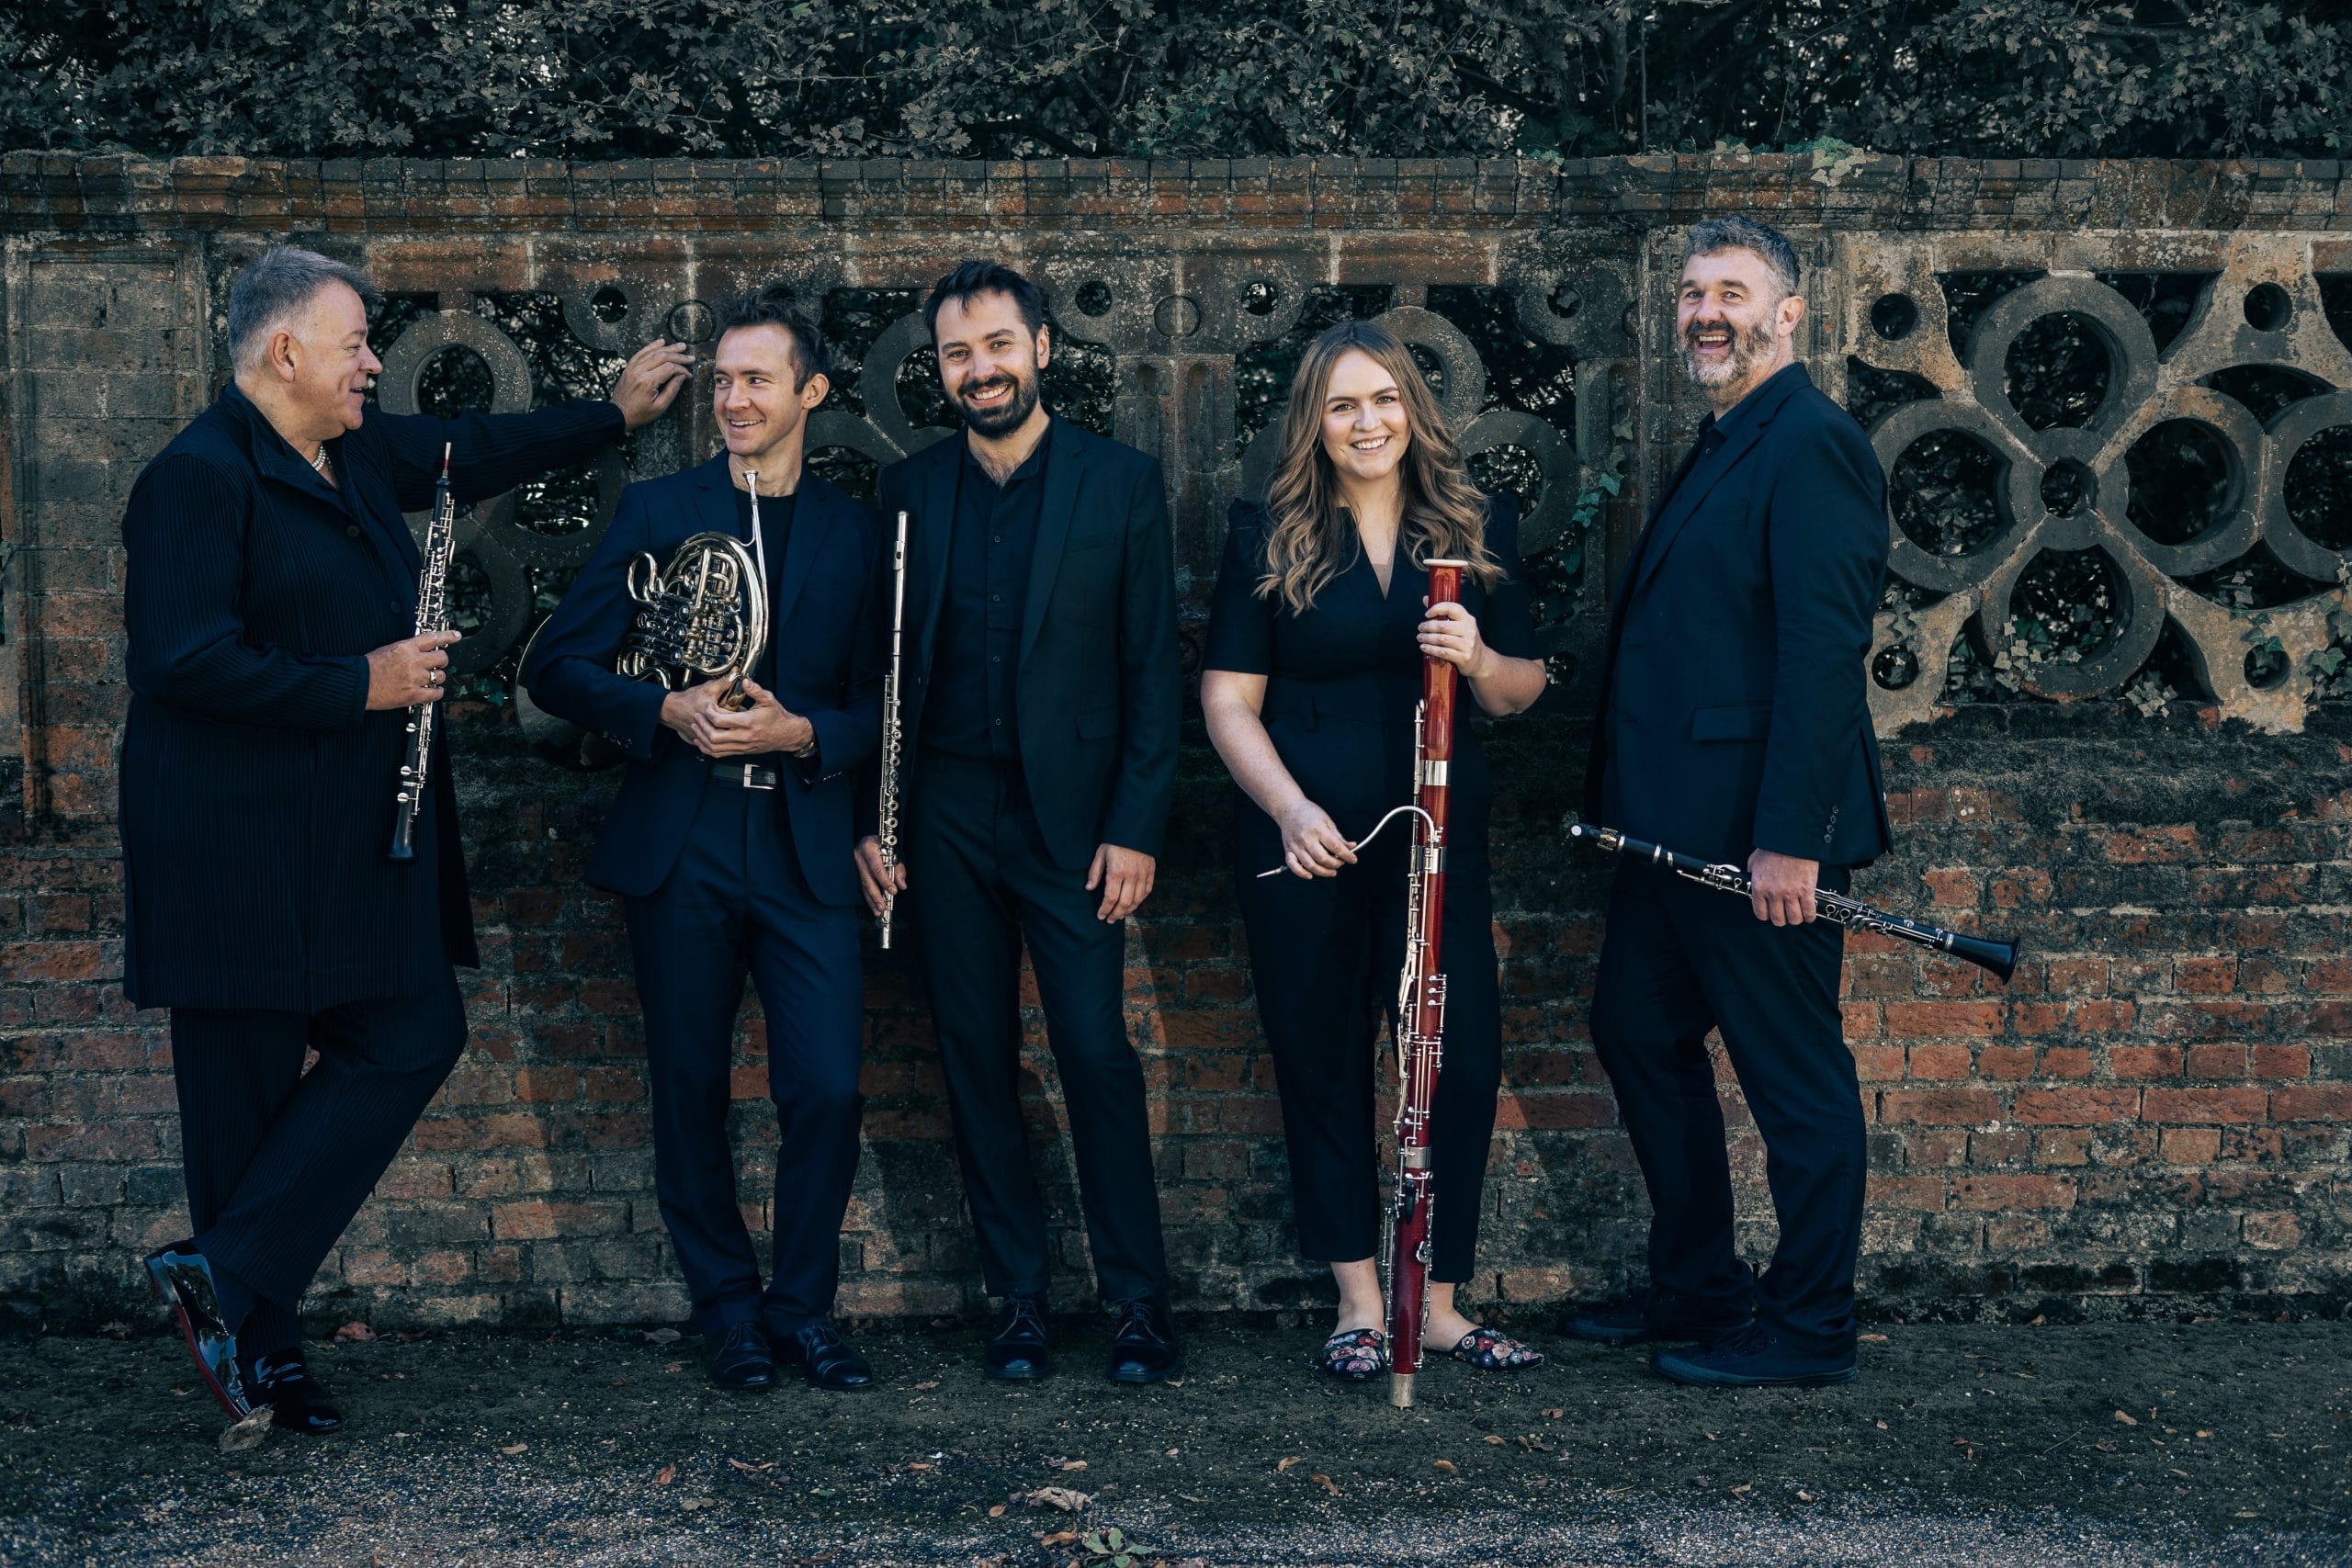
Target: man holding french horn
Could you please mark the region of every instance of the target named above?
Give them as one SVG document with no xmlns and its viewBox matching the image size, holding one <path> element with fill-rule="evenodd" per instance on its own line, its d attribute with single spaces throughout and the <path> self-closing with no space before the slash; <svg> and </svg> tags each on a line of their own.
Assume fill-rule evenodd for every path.
<svg viewBox="0 0 2352 1568">
<path fill-rule="evenodd" d="M 623 748 L 630 762 L 586 880 L 623 897 L 646 1032 L 659 1203 L 710 1350 L 714 1382 L 748 1393 L 774 1386 L 779 1357 L 820 1388 L 854 1389 L 872 1383 L 869 1365 L 831 1324 L 841 1231 L 857 1161 L 862 993 L 852 841 L 854 778 L 878 744 L 883 673 L 881 534 L 870 511 L 804 468 L 806 421 L 829 392 L 827 344 L 812 315 L 786 296 L 741 298 L 721 309 L 712 374 L 712 408 L 726 450 L 695 468 L 628 488 L 606 534 L 537 640 L 521 675 L 534 702 Z M 765 1287 L 737 1200 L 729 1128 L 734 1026 L 747 971 L 765 1011 L 768 1080 L 781 1132 L 772 1208 L 774 1273 Z"/>
</svg>

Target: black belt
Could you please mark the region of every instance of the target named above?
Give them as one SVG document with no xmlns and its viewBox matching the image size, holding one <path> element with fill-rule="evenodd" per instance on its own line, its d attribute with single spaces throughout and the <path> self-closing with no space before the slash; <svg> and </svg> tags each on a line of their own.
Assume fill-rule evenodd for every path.
<svg viewBox="0 0 2352 1568">
<path fill-rule="evenodd" d="M 709 767 L 710 777 L 715 781 L 742 788 L 771 791 L 778 788 L 779 779 L 777 769 L 747 763 L 714 762 Z"/>
</svg>

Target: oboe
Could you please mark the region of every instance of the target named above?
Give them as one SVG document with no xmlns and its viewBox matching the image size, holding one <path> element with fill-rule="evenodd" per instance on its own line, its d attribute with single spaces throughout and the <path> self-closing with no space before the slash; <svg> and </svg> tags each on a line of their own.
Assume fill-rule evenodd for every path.
<svg viewBox="0 0 2352 1568">
<path fill-rule="evenodd" d="M 879 917 L 880 946 L 887 951 L 891 945 L 895 892 L 892 884 L 899 829 L 899 774 L 901 759 L 900 678 L 905 566 L 910 515 L 902 510 L 897 513 L 897 530 L 892 566 L 894 589 L 890 657 L 884 690 L 877 832 L 883 875 L 883 908 Z"/>
<path fill-rule="evenodd" d="M 1881 934 L 1944 953 L 1979 965 L 2006 982 L 2012 975 L 2020 953 L 2018 942 L 1971 936 L 1897 916 L 1841 894 L 1817 889 L 1815 896 L 1817 915 L 1849 930 Z M 1589 841 L 1600 849 L 1666 866 L 1679 876 L 1745 898 L 1751 896 L 1751 881 L 1738 866 L 1709 863 L 1625 835 L 1623 831 L 1572 820 L 1566 829 L 1570 839 Z"/>
<path fill-rule="evenodd" d="M 454 553 L 455 503 L 450 479 L 451 444 L 445 444 L 444 468 L 435 484 L 434 509 L 422 552 L 422 566 L 417 594 L 414 636 L 447 630 L 447 575 Z M 395 820 L 388 857 L 399 863 L 413 860 L 413 829 L 426 786 L 438 705 L 427 703 L 410 706 L 406 716 L 406 750 L 397 775 Z"/>
<path fill-rule="evenodd" d="M 1441 1068 L 1446 984 L 1441 952 L 1451 753 L 1458 671 L 1450 662 L 1425 658 L 1422 697 L 1416 716 L 1414 750 L 1417 795 L 1408 874 L 1408 929 L 1395 1033 L 1400 1086 L 1396 1124 L 1397 1171 L 1388 1249 L 1387 1316 L 1391 1366 L 1390 1404 L 1400 1408 L 1411 1405 L 1426 1314 L 1427 1275 L 1430 1258 L 1431 1112 Z M 1441 559 L 1427 562 L 1429 605 L 1457 602 L 1464 561 Z"/>
</svg>

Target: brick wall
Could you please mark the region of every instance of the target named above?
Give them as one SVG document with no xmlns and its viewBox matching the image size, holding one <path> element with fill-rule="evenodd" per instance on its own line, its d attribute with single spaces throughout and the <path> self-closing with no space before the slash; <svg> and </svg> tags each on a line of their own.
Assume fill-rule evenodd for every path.
<svg viewBox="0 0 2352 1568">
<path fill-rule="evenodd" d="M 1954 270 L 2194 272 L 2223 308 L 2255 278 L 2280 277 L 2301 313 L 2286 331 L 2224 349 L 2343 390 L 2319 291 L 2352 261 L 2352 183 L 2337 166 L 1658 158 L 1566 165 L 1300 161 L 1170 164 L 267 164 L 0 157 L 0 541 L 6 545 L 0 694 L 0 1299 L 51 1321 L 123 1315 L 138 1254 L 179 1224 L 173 1091 L 160 1018 L 123 1004 L 111 758 L 121 711 L 119 509 L 139 466 L 210 396 L 224 280 L 254 247 L 289 233 L 365 262 L 384 287 L 437 307 L 440 332 L 499 291 L 550 295 L 587 348 L 629 348 L 730 284 L 783 274 L 815 290 L 904 290 L 967 252 L 1008 253 L 1049 282 L 1065 332 L 1100 349 L 1109 426 L 1164 458 L 1177 511 L 1182 584 L 1196 602 L 1250 460 L 1238 389 L 1317 285 L 1368 288 L 1462 387 L 1492 370 L 1495 390 L 1454 410 L 1485 445 L 1526 454 L 1551 580 L 1546 628 L 1564 681 L 1555 712 L 1498 728 L 1498 935 L 1505 964 L 1507 1069 L 1477 1295 L 1521 1305 L 1610 1293 L 1639 1272 L 1644 1200 L 1584 1025 L 1606 868 L 1570 856 L 1557 831 L 1580 773 L 1603 562 L 1639 526 L 1639 494 L 1689 429 L 1660 320 L 1679 223 L 1725 207 L 1764 210 L 1792 228 L 1815 274 L 1808 364 L 1838 396 L 1862 361 L 1918 375 L 1953 406 L 1969 396 L 1957 359 L 1870 339 L 1871 305 L 1894 288 L 1926 295 Z M 2011 701 L 1946 705 L 1933 687 L 1876 690 L 1900 843 L 1859 886 L 1879 902 L 2022 938 L 2030 956 L 2011 985 L 1883 942 L 1849 943 L 1846 1015 L 1872 1130 L 1865 1288 L 1887 1308 L 2011 1314 L 2193 1311 L 2224 1303 L 2340 1305 L 2352 1291 L 2352 964 L 2344 956 L 2352 721 L 2310 685 L 2231 683 L 2236 642 L 2119 536 L 2095 537 L 2211 684 L 2152 718 L 2109 694 L 2028 680 Z M 639 1029 L 616 908 L 578 877 L 614 782 L 500 703 L 454 709 L 485 967 L 469 979 L 469 1053 L 321 1278 L 313 1307 L 379 1321 L 628 1321 L 677 1315 L 683 1304 L 653 1203 Z M 1193 718 L 1161 890 L 1130 935 L 1130 1014 L 1146 1058 L 1170 1245 L 1189 1307 L 1288 1307 L 1320 1288 L 1292 1251 L 1278 1116 L 1229 893 L 1227 788 Z M 844 1243 L 846 1309 L 870 1314 L 963 1310 L 978 1291 L 925 1014 L 902 958 L 869 953 L 866 1151 Z M 537 581 L 585 548 L 486 507 L 472 547 L 493 590 L 473 690 L 491 697 Z M 910 345 L 884 333 L 867 351 L 860 401 L 828 408 L 820 442 L 881 462 L 924 437 L 886 392 Z M 1060 1108 L 1034 1016 L 1029 1103 L 1073 1302 L 1085 1278 Z M 1442 321 L 1446 290 L 1488 290 L 1574 404 L 1514 406 L 1502 349 Z M 748 1003 L 737 1083 L 745 1198 L 765 1200 L 763 1035 Z M 1953 633 L 2011 592 L 2041 517 L 2012 520 L 2025 543 L 1939 601 Z M 1725 1075 L 1750 1243 L 1770 1246 L 1760 1151 Z M 640 441 L 631 461 L 655 470 L 707 450 L 707 414 L 686 409 Z M 1572 503 L 1613 469 L 1631 482 L 1584 535 Z M 414 399 L 428 333 L 387 371 L 386 406 Z M 1072 315 L 1082 285 L 1111 282 L 1102 310 Z M 601 288 L 627 305 L 617 323 L 587 308 Z"/>
</svg>

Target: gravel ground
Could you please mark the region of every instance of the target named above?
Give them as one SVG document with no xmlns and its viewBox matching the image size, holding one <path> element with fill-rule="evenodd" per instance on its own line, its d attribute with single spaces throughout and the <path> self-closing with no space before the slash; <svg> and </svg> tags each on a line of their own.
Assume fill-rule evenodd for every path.
<svg viewBox="0 0 2352 1568">
<path fill-rule="evenodd" d="M 1181 1383 L 1136 1392 L 1100 1380 L 1101 1325 L 1062 1324 L 1057 1376 L 1026 1390 L 981 1380 L 974 1329 L 877 1327 L 859 1333 L 881 1381 L 864 1395 L 823 1395 L 794 1382 L 765 1397 L 723 1396 L 705 1382 L 700 1342 L 631 1332 L 451 1333 L 325 1345 L 312 1358 L 351 1417 L 345 1432 L 324 1441 L 277 1434 L 251 1451 L 222 1452 L 220 1422 L 174 1339 L 48 1337 L 0 1343 L 0 1562 L 10 1564 L 919 1564 L 1114 1568 L 1113 1529 L 1137 1568 L 1330 1564 L 1813 1563 L 2352 1563 L 2352 1325 L 2312 1323 L 1978 1327 L 1887 1325 L 1863 1349 L 1863 1377 L 1843 1390 L 1732 1393 L 1681 1390 L 1646 1375 L 1639 1354 L 1553 1343 L 1550 1365 L 1512 1380 L 1447 1364 L 1425 1372 L 1419 1406 L 1394 1412 L 1379 1388 L 1331 1385 L 1309 1368 L 1310 1330 L 1195 1325 Z"/>
</svg>

